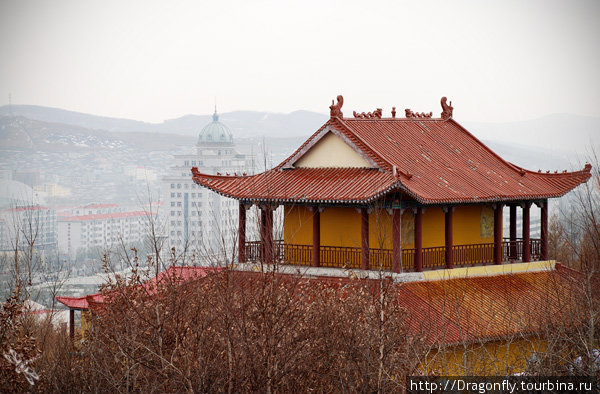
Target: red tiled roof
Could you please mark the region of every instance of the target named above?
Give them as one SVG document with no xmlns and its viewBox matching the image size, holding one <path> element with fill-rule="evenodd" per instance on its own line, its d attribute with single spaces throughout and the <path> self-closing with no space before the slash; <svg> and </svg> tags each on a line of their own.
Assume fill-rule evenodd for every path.
<svg viewBox="0 0 600 394">
<path fill-rule="evenodd" d="M 86 299 L 87 296 L 79 297 L 56 296 L 56 300 L 60 302 L 66 306 L 71 309 L 83 310 L 87 310 L 89 308 L 88 303 Z M 91 296 L 99 296 L 98 293 Z"/>
<path fill-rule="evenodd" d="M 297 202 L 332 202 L 336 201 L 351 202 L 369 201 L 382 195 L 394 186 L 395 180 L 388 174 L 376 169 L 354 168 L 299 168 L 290 170 L 275 169 L 258 175 L 233 178 L 234 177 L 206 175 L 194 171 L 194 180 L 206 187 L 219 193 L 236 198 L 254 200 L 271 200 Z"/>
<path fill-rule="evenodd" d="M 224 195 L 242 200 L 326 202 L 367 202 L 390 190 L 402 190 L 422 204 L 513 201 L 559 197 L 589 179 L 591 166 L 587 165 L 582 171 L 555 173 L 544 173 L 529 171 L 505 161 L 452 119 L 414 119 L 394 118 L 386 119 L 332 118 L 316 132 L 286 160 L 274 169 L 253 176 L 217 176 L 198 173 L 196 168 L 192 168 L 193 178 L 195 182 Z M 297 159 L 318 138 L 326 128 L 334 129 L 350 141 L 377 165 L 380 169 L 304 168 L 289 168 L 293 158 Z"/>
<path fill-rule="evenodd" d="M 585 309 L 581 309 L 583 296 L 582 274 L 557 264 L 555 270 L 431 281 L 420 281 L 398 284 L 396 298 L 405 311 L 406 325 L 411 336 L 421 338 L 428 344 L 457 344 L 520 337 L 541 333 L 552 324 L 579 324 Z M 217 272 L 220 268 L 198 267 L 171 267 L 159 276 L 159 282 L 168 276 L 186 281 L 207 276 L 211 272 Z M 90 305 L 103 303 L 104 295 L 99 293 L 81 297 L 57 297 L 58 301 L 73 309 L 89 309 Z M 356 280 L 346 277 L 309 277 L 309 280 L 322 282 L 330 286 L 342 286 Z M 233 271 L 245 283 L 261 274 L 253 271 Z M 155 290 L 154 278 L 142 284 L 151 294 Z M 594 285 L 593 295 L 596 288 L 600 288 L 600 274 L 592 278 Z M 367 283 L 378 284 L 377 280 L 367 279 Z M 278 273 L 282 277 L 292 277 L 292 274 Z M 373 289 L 379 289 L 377 284 Z"/>
<path fill-rule="evenodd" d="M 407 310 L 411 332 L 416 335 L 426 334 L 429 342 L 442 342 L 446 344 L 505 338 L 518 335 L 525 335 L 541 332 L 548 322 L 562 322 L 568 324 L 576 316 L 578 306 L 574 301 L 579 299 L 580 289 L 573 275 L 560 269 L 538 272 L 432 281 L 412 282 L 403 284 L 400 288 L 399 300 Z"/>
<path fill-rule="evenodd" d="M 216 267 L 178 266 L 170 266 L 168 269 L 160 273 L 157 277 L 153 277 L 147 281 L 140 285 L 151 294 L 156 290 L 155 284 L 168 278 L 172 279 L 176 279 L 183 282 L 204 277 L 206 277 L 209 273 L 218 271 L 221 269 Z M 57 296 L 56 299 L 70 309 L 87 310 L 90 308 L 90 304 L 94 303 L 99 304 L 104 301 L 105 295 L 98 293 L 93 294 L 80 297 L 73 297 Z"/>
</svg>

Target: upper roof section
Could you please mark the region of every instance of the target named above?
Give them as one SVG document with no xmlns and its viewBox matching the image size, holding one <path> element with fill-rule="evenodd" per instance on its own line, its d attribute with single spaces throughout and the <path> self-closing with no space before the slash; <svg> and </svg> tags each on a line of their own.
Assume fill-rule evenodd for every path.
<svg viewBox="0 0 600 394">
<path fill-rule="evenodd" d="M 589 179 L 591 167 L 588 163 L 582 170 L 573 172 L 545 173 L 530 171 L 505 161 L 454 120 L 452 104 L 444 96 L 441 100 L 442 111 L 440 118 L 433 118 L 431 113 L 416 113 L 406 108 L 404 118 L 398 118 L 394 107 L 391 118 L 383 118 L 381 108 L 369 113 L 354 113 L 354 118 L 344 118 L 342 113 L 343 97 L 338 95 L 337 102 L 330 106 L 331 118 L 287 159 L 275 168 L 262 174 L 246 177 L 219 177 L 202 174 L 193 169 L 194 181 L 223 194 L 237 199 L 319 202 L 367 202 L 390 191 L 402 191 L 423 204 L 459 203 L 534 200 L 561 196 Z"/>
<path fill-rule="evenodd" d="M 213 115 L 213 121 L 205 126 L 201 131 L 198 138 L 197 146 L 203 145 L 207 145 L 211 146 L 216 145 L 229 145 L 233 144 L 233 137 L 231 132 L 229 128 L 224 124 L 219 121 L 219 117 L 215 106 L 215 111 Z"/>
</svg>

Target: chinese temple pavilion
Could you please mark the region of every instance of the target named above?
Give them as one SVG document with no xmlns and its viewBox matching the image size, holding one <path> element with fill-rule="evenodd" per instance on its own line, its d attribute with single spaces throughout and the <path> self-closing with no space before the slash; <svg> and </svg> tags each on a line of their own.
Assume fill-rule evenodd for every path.
<svg viewBox="0 0 600 394">
<path fill-rule="evenodd" d="M 275 260 L 290 264 L 403 271 L 447 268 L 518 261 L 548 260 L 548 199 L 562 196 L 590 178 L 591 165 L 587 164 L 581 171 L 553 173 L 527 170 L 502 159 L 453 119 L 453 107 L 444 96 L 441 100 L 442 112 L 440 118 L 433 118 L 431 113 L 418 113 L 406 108 L 404 117 L 397 117 L 395 107 L 386 119 L 380 109 L 366 113 L 353 112 L 353 117 L 343 117 L 343 97 L 339 95 L 330 108 L 330 119 L 289 157 L 275 168 L 256 175 L 209 175 L 192 168 L 193 179 L 197 184 L 239 201 L 238 260 L 242 262 L 261 260 L 268 263 Z M 261 209 L 260 241 L 246 242 L 246 210 L 254 204 Z M 273 240 L 273 210 L 279 206 L 284 206 L 284 235 L 282 240 Z M 541 209 L 541 239 L 530 238 L 530 209 L 533 204 Z M 510 216 L 509 237 L 503 239 L 502 212 L 505 206 L 509 207 Z M 522 238 L 517 238 L 517 211 L 522 215 Z"/>
</svg>

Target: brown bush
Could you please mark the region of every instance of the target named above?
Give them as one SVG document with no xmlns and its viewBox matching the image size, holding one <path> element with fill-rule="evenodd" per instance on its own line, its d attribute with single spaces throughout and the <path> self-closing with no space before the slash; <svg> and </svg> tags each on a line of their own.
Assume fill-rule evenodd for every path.
<svg viewBox="0 0 600 394">
<path fill-rule="evenodd" d="M 47 377 L 48 387 L 54 391 L 113 392 L 139 391 L 148 392 L 289 392 L 315 390 L 322 392 L 356 392 L 397 391 L 401 389 L 406 373 L 412 373 L 416 366 L 411 355 L 415 350 L 403 324 L 403 312 L 394 298 L 396 284 L 387 281 L 341 280 L 321 281 L 272 273 L 254 273 L 225 270 L 205 278 L 182 284 L 175 278 L 160 284 L 156 289 L 119 283 L 105 290 L 106 301 L 94 308 L 92 325 L 78 351 L 55 351 L 47 360 L 53 359 L 55 371 L 47 370 L 53 377 Z M 60 350 L 69 348 L 59 338 Z"/>
</svg>

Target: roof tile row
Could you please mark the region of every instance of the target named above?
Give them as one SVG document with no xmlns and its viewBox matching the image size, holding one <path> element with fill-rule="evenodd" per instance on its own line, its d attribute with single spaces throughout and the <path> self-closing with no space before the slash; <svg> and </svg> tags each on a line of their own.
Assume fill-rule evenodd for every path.
<svg viewBox="0 0 600 394">
<path fill-rule="evenodd" d="M 423 204 L 486 202 L 497 201 L 516 201 L 560 197 L 589 178 L 591 166 L 587 165 L 580 171 L 548 174 L 526 170 L 505 161 L 452 119 L 346 119 L 332 118 L 292 154 L 289 158 L 274 169 L 252 176 L 216 176 L 199 173 L 196 168 L 192 169 L 194 181 L 221 194 L 242 200 L 322 202 L 367 202 L 391 190 L 401 190 Z M 378 170 L 360 168 L 288 168 L 292 158 L 296 159 L 314 141 L 326 127 L 334 128 L 346 137 L 379 166 Z"/>
</svg>

